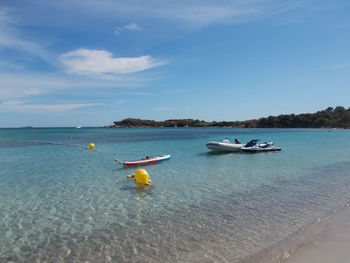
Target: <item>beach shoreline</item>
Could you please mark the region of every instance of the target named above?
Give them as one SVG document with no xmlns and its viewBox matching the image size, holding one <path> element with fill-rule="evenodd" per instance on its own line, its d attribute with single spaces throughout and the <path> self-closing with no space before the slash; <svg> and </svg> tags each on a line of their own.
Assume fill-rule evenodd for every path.
<svg viewBox="0 0 350 263">
<path fill-rule="evenodd" d="M 343 209 L 323 222 L 317 227 L 316 234 L 314 234 L 312 240 L 297 248 L 289 252 L 284 255 L 285 260 L 282 262 L 291 263 L 308 263 L 312 262 L 321 263 L 345 263 L 349 262 L 350 256 L 350 209 L 348 203 Z"/>
</svg>

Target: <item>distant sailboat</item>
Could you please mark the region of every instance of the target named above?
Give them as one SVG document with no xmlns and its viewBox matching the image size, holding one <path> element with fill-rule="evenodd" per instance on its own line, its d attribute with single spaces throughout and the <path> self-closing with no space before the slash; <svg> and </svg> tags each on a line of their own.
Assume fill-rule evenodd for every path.
<svg viewBox="0 0 350 263">
<path fill-rule="evenodd" d="M 76 123 L 79 125 L 75 126 L 75 128 L 80 129 L 81 127 L 80 122 L 81 124 L 79 117 L 76 118 Z"/>
</svg>

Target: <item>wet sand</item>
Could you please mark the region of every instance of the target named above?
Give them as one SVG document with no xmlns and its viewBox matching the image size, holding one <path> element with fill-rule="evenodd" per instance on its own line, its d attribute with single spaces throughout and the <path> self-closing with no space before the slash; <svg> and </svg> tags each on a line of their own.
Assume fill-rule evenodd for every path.
<svg viewBox="0 0 350 263">
<path fill-rule="evenodd" d="M 350 208 L 346 206 L 343 210 L 330 219 L 323 234 L 314 241 L 295 250 L 285 262 L 288 263 L 350 263 Z"/>
</svg>

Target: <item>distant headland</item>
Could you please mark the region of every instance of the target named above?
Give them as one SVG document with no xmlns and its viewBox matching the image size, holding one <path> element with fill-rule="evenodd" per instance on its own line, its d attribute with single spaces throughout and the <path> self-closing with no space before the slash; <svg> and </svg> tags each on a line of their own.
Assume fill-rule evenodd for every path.
<svg viewBox="0 0 350 263">
<path fill-rule="evenodd" d="M 171 119 L 163 121 L 145 120 L 132 118 L 128 118 L 120 121 L 114 121 L 114 124 L 109 126 L 105 126 L 105 128 L 131 128 L 154 127 L 222 127 L 245 128 L 350 128 L 350 108 L 347 109 L 342 106 L 334 107 L 328 107 L 327 109 L 313 113 L 309 113 L 294 115 L 296 114 L 281 115 L 243 121 L 221 121 L 219 122 L 215 121 L 209 122 L 201 120 L 187 119 Z"/>
</svg>

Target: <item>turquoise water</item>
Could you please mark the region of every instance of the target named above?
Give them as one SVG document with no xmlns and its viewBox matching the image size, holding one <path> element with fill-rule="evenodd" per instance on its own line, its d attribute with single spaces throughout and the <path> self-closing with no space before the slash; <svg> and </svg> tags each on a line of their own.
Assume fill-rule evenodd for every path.
<svg viewBox="0 0 350 263">
<path fill-rule="evenodd" d="M 0 262 L 239 262 L 278 261 L 284 251 L 290 249 L 306 228 L 339 210 L 350 201 L 350 130 L 251 129 L 183 128 L 136 129 L 68 128 L 50 129 L 0 129 Z M 213 154 L 204 145 L 211 140 L 221 140 L 226 137 L 237 138 L 244 142 L 256 138 L 266 141 L 275 141 L 276 146 L 283 147 L 281 152 L 251 154 L 243 153 Z M 148 188 L 136 186 L 134 181 L 125 177 L 140 168 L 123 168 L 113 160 L 117 157 L 121 160 L 132 160 L 140 157 L 170 153 L 173 159 L 154 165 L 142 166 L 149 172 L 153 185 Z M 91 142 L 95 143 L 97 151 L 91 151 L 84 148 Z"/>
</svg>

